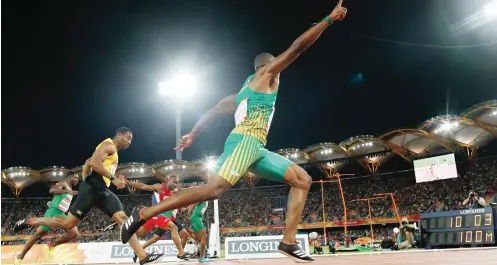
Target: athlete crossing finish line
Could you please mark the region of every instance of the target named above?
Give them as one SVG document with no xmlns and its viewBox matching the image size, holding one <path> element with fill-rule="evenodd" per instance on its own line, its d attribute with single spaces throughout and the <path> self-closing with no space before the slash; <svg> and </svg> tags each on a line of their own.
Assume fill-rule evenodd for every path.
<svg viewBox="0 0 497 265">
<path fill-rule="evenodd" d="M 43 217 L 60 217 L 65 218 L 71 202 L 73 197 L 78 192 L 71 190 L 78 184 L 78 175 L 74 172 L 67 172 L 67 180 L 59 182 L 52 187 L 49 192 L 54 196 L 49 207 Z M 39 226 L 36 231 L 35 235 L 31 236 L 24 246 L 22 252 L 15 257 L 14 265 L 20 265 L 26 254 L 32 247 L 35 243 L 49 232 L 50 232 L 52 228 L 47 226 Z M 53 251 L 56 246 L 70 241 L 78 237 L 78 231 L 76 227 L 70 229 L 62 236 L 53 242 L 48 242 L 47 244 L 49 248 L 48 256 L 53 259 Z"/>
<path fill-rule="evenodd" d="M 222 99 L 215 107 L 210 110 L 199 120 L 190 133 L 183 136 L 176 148 L 182 151 L 193 143 L 202 129 L 219 117 L 225 115 L 234 113 L 236 126 L 226 140 L 223 153 L 217 162 L 214 172 L 205 186 L 189 188 L 178 192 L 173 196 L 147 208 L 143 207 L 135 207 L 130 217 L 121 228 L 121 242 L 126 243 L 145 221 L 162 212 L 183 207 L 192 204 L 216 199 L 226 190 L 240 179 L 244 174 L 248 170 L 263 178 L 274 181 L 283 181 L 292 186 L 289 196 L 288 205 L 288 215 L 285 226 L 283 239 L 280 243 L 278 248 L 281 253 L 299 262 L 314 262 L 313 258 L 299 248 L 296 242 L 297 227 L 312 180 L 306 171 L 286 158 L 265 149 L 266 138 L 274 112 L 274 106 L 277 98 L 280 73 L 317 40 L 321 33 L 335 21 L 343 19 L 346 15 L 347 9 L 342 6 L 342 0 L 337 5 L 330 14 L 303 34 L 284 52 L 275 58 L 267 53 L 259 54 L 255 59 L 254 65 L 256 73 L 247 78 L 239 93 Z"/>
<path fill-rule="evenodd" d="M 118 151 L 130 147 L 133 135 L 130 129 L 123 127 L 117 129 L 113 138 L 108 138 L 101 142 L 96 148 L 90 160 L 85 164 L 83 176 L 85 177 L 84 181 L 79 185 L 78 194 L 75 201 L 69 208 L 67 217 L 44 217 L 38 218 L 29 216 L 15 224 L 14 229 L 14 233 L 31 227 L 46 226 L 54 228 L 59 228 L 68 231 L 77 226 L 80 222 L 90 211 L 95 206 L 120 225 L 127 219 L 125 214 L 120 199 L 108 188 L 112 182 L 119 190 L 125 188 L 125 178 L 121 176 L 117 177 L 115 175 L 118 164 Z M 138 256 L 142 265 L 148 263 L 157 261 L 164 254 L 146 253 L 139 243 L 137 237 L 128 237 L 129 244 Z M 90 173 L 86 177 L 86 171 Z"/>
</svg>

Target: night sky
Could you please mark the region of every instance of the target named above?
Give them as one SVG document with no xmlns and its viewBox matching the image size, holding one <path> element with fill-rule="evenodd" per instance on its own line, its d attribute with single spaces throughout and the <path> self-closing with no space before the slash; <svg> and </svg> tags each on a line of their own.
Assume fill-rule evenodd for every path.
<svg viewBox="0 0 497 265">
<path fill-rule="evenodd" d="M 262 51 L 280 54 L 305 30 L 331 12 L 336 1 L 198 1 L 9 1 L 2 1 L 2 169 L 12 166 L 28 166 L 36 169 L 54 165 L 71 167 L 83 164 L 100 141 L 112 135 L 117 127 L 126 126 L 134 131 L 134 141 L 131 148 L 120 154 L 120 163 L 133 162 L 151 163 L 174 158 L 175 131 L 174 104 L 157 94 L 157 82 L 171 78 L 175 72 L 185 69 L 195 74 L 201 82 L 197 96 L 183 104 L 184 115 L 183 132 L 187 132 L 201 115 L 223 97 L 238 91 L 246 77 L 253 73 L 253 57 Z M 268 139 L 268 149 L 301 148 L 320 142 L 339 142 L 351 136 L 362 134 L 380 135 L 392 129 L 414 127 L 431 117 L 447 113 L 458 113 L 477 103 L 497 98 L 497 20 L 463 33 L 450 30 L 452 26 L 482 9 L 485 0 L 377 0 L 344 0 L 349 11 L 347 18 L 328 29 L 314 45 L 281 74 L 279 98 Z M 233 117 L 226 117 L 208 128 L 192 147 L 184 152 L 183 158 L 187 160 L 221 154 L 224 140 L 234 125 Z"/>
</svg>

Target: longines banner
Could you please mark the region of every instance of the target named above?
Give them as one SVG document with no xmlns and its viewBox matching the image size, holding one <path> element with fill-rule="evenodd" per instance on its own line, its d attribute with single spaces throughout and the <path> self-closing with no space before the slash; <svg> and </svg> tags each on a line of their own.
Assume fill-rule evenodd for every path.
<svg viewBox="0 0 497 265">
<path fill-rule="evenodd" d="M 134 252 L 128 244 L 123 244 L 119 242 L 104 242 L 100 243 L 74 243 L 64 244 L 56 247 L 54 251 L 54 259 L 48 258 L 48 247 L 45 245 L 34 245 L 32 249 L 27 253 L 22 264 L 48 264 L 52 263 L 61 264 L 72 264 L 76 263 L 80 264 L 109 263 L 131 263 Z M 174 244 L 171 240 L 161 240 L 145 250 L 149 253 L 153 251 L 164 254 L 162 261 L 177 261 L 176 256 L 178 252 Z M 13 264 L 15 256 L 22 251 L 22 245 L 1 246 L 2 257 L 1 264 Z"/>
<path fill-rule="evenodd" d="M 259 258 L 264 258 L 285 257 L 278 250 L 278 246 L 283 237 L 284 236 L 258 236 L 254 237 L 225 237 L 225 257 L 228 259 Z M 297 242 L 304 251 L 309 255 L 308 234 L 297 234 Z"/>
</svg>

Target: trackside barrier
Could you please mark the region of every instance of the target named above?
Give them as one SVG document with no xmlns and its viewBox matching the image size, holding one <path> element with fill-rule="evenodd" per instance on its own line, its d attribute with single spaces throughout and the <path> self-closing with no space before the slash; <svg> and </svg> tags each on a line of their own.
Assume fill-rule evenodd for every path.
<svg viewBox="0 0 497 265">
<path fill-rule="evenodd" d="M 281 236 L 265 236 L 243 237 L 225 237 L 225 258 L 230 259 L 271 258 L 284 257 L 278 250 L 278 245 L 284 236 L 280 235 Z M 308 234 L 297 234 L 297 243 L 299 244 L 303 251 L 310 255 L 309 251 Z"/>
<path fill-rule="evenodd" d="M 34 245 L 32 249 L 27 253 L 22 264 L 87 264 L 110 263 L 131 263 L 134 252 L 128 244 L 123 244 L 120 242 L 99 242 L 97 243 L 70 243 L 57 246 L 54 251 L 54 259 L 48 258 L 48 249 L 47 245 Z M 176 247 L 171 240 L 161 240 L 146 249 L 149 254 L 154 251 L 157 253 L 165 253 L 161 261 L 178 261 L 176 257 L 178 252 Z M 2 255 L 1 264 L 13 264 L 15 256 L 22 251 L 22 245 L 1 246 L 1 251 Z M 194 245 L 187 244 L 186 249 L 194 248 Z"/>
</svg>

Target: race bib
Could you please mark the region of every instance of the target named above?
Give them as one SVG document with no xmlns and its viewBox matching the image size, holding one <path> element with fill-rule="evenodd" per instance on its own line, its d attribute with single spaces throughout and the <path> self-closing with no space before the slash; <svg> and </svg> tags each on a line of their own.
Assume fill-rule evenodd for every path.
<svg viewBox="0 0 497 265">
<path fill-rule="evenodd" d="M 65 212 L 67 212 L 71 203 L 73 197 L 74 196 L 70 194 L 66 194 L 66 196 L 62 200 L 57 207 L 60 211 Z"/>
<path fill-rule="evenodd" d="M 117 167 L 117 162 L 114 162 L 111 166 L 109 172 L 112 174 L 110 175 L 114 175 L 116 171 Z"/>
<path fill-rule="evenodd" d="M 234 116 L 235 118 L 235 124 L 238 125 L 247 119 L 247 105 L 248 99 L 246 98 L 241 101 L 238 106 Z"/>
<path fill-rule="evenodd" d="M 273 109 L 269 118 L 268 121 L 266 129 L 266 133 L 270 132 L 269 131 L 270 126 L 272 122 L 273 117 L 275 112 L 275 108 L 273 106 Z"/>
<path fill-rule="evenodd" d="M 205 206 L 202 208 L 201 213 L 203 215 L 204 215 L 208 207 L 208 203 L 210 202 L 206 202 Z"/>
</svg>

